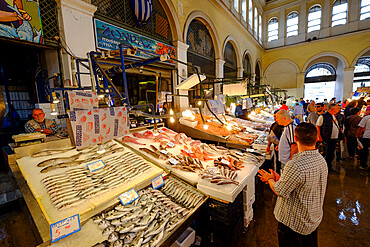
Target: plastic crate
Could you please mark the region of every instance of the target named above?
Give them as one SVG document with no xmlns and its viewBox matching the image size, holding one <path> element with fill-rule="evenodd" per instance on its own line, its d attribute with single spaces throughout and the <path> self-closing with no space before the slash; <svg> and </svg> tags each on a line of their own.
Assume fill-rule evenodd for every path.
<svg viewBox="0 0 370 247">
<path fill-rule="evenodd" d="M 240 218 L 236 223 L 235 225 L 227 225 L 221 222 L 212 222 L 210 225 L 210 230 L 207 234 L 207 235 L 203 237 L 202 242 L 202 246 L 210 246 L 214 247 L 229 246 L 235 246 L 241 235 L 243 228 L 244 225 L 243 218 Z"/>
<path fill-rule="evenodd" d="M 214 220 L 223 222 L 226 224 L 235 224 L 239 217 L 243 217 L 243 211 L 242 213 L 243 207 L 243 193 L 240 193 L 236 198 L 234 202 L 232 203 L 225 203 L 217 200 L 211 199 L 208 201 L 207 208 L 207 213 L 209 217 L 210 220 Z"/>
</svg>

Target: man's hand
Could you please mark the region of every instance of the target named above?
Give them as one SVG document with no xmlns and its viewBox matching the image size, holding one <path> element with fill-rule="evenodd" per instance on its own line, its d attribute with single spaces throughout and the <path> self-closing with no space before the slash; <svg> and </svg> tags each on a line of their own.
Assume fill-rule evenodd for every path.
<svg viewBox="0 0 370 247">
<path fill-rule="evenodd" d="M 323 142 L 323 140 L 321 136 L 317 136 L 317 142 Z"/>
<path fill-rule="evenodd" d="M 49 135 L 53 132 L 49 129 L 44 129 L 43 132 L 44 133 L 48 135 Z"/>
<path fill-rule="evenodd" d="M 23 16 L 19 16 L 17 13 L 17 16 L 18 20 L 23 20 L 30 21 L 32 18 L 26 11 L 19 9 L 19 11 L 22 15 Z"/>
<path fill-rule="evenodd" d="M 267 146 L 266 151 L 267 154 L 271 154 L 271 150 L 270 146 Z"/>
<path fill-rule="evenodd" d="M 274 175 L 274 180 L 275 182 L 279 180 L 280 179 L 280 175 L 271 169 L 268 170 Z"/>
<path fill-rule="evenodd" d="M 279 146 L 276 146 L 275 149 L 275 151 L 279 151 Z"/>
<path fill-rule="evenodd" d="M 274 179 L 275 181 L 274 174 L 268 172 L 262 169 L 261 169 L 257 172 L 259 173 L 258 177 L 260 177 L 261 181 L 264 182 L 268 183 L 269 178 L 270 179 Z"/>
</svg>

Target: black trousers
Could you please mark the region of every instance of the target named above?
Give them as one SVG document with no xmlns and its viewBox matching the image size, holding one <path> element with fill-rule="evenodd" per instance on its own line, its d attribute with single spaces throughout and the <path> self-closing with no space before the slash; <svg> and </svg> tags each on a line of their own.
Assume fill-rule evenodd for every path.
<svg viewBox="0 0 370 247">
<path fill-rule="evenodd" d="M 334 159 L 336 148 L 338 141 L 338 139 L 329 139 L 331 140 L 327 140 L 323 141 L 327 144 L 327 149 L 325 159 L 327 163 L 329 171 L 332 167 L 332 162 Z"/>
<path fill-rule="evenodd" d="M 279 222 L 278 223 L 278 236 L 279 246 L 282 247 L 317 247 L 318 245 L 317 233 L 317 229 L 310 234 L 308 235 L 303 235 L 296 232 L 291 229 L 287 226 Z"/>
<path fill-rule="evenodd" d="M 356 137 L 347 136 L 346 138 L 347 140 L 347 148 L 349 156 L 350 157 L 354 158 L 356 154 L 357 152 L 358 154 L 357 146 L 358 146 L 357 142 Z"/>
<path fill-rule="evenodd" d="M 360 166 L 366 168 L 368 166 L 367 164 L 369 152 L 370 139 L 368 138 L 361 138 L 360 140 L 363 145 L 363 149 L 361 149 L 359 153 L 360 159 Z"/>
</svg>

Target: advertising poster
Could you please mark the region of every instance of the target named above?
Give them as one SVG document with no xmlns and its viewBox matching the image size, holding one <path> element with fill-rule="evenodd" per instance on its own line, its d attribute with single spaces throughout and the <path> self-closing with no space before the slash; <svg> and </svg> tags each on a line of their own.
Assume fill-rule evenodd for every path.
<svg viewBox="0 0 370 247">
<path fill-rule="evenodd" d="M 77 91 L 72 91 L 68 92 L 68 98 L 70 109 L 70 110 L 74 111 L 81 110 L 88 110 L 98 108 L 98 105 L 99 101 L 98 96 L 96 92 L 89 91 L 75 90 Z"/>
<path fill-rule="evenodd" d="M 129 125 L 127 108 L 122 106 L 121 107 L 101 108 L 100 109 L 86 110 L 71 111 L 68 113 L 71 124 L 76 147 L 78 149 L 80 149 L 88 146 L 105 142 L 127 134 L 129 130 Z"/>
<path fill-rule="evenodd" d="M 108 50 L 119 50 L 119 44 L 122 43 L 127 45 L 134 46 L 152 53 L 159 55 L 168 54 L 172 58 L 176 58 L 176 52 L 175 47 L 164 44 L 163 43 L 132 32 L 97 19 L 95 19 L 95 30 L 96 44 L 97 48 Z M 145 58 L 149 58 L 154 56 L 138 50 L 135 56 Z"/>
<path fill-rule="evenodd" d="M 0 36 L 19 40 L 23 40 L 38 43 L 43 43 L 43 37 L 38 0 L 0 0 Z"/>
</svg>

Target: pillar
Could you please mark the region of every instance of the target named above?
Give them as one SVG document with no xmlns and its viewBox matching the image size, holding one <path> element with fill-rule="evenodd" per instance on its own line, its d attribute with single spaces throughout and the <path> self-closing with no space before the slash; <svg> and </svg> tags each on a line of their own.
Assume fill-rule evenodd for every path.
<svg viewBox="0 0 370 247">
<path fill-rule="evenodd" d="M 95 42 L 93 18 L 94 14 L 97 9 L 97 7 L 91 4 L 81 0 L 57 0 L 58 6 L 58 15 L 61 39 L 62 43 L 72 52 L 72 54 L 79 58 L 87 58 L 86 54 L 91 51 L 95 50 Z M 61 58 L 63 66 L 63 73 L 64 79 L 73 81 L 71 62 L 72 62 L 71 58 L 63 49 Z M 90 75 L 81 75 L 82 86 L 91 86 Z M 86 69 L 82 68 L 80 72 L 88 72 Z"/>
<path fill-rule="evenodd" d="M 238 67 L 237 70 L 237 77 L 238 77 L 242 78 L 243 76 L 243 71 L 244 71 L 243 67 Z"/>
<path fill-rule="evenodd" d="M 299 98 L 304 97 L 304 85 L 305 77 L 305 73 L 297 73 L 296 78 L 296 98 Z"/>
<path fill-rule="evenodd" d="M 351 97 L 352 90 L 353 90 L 354 72 L 355 68 L 346 68 L 344 69 L 343 82 L 343 100 L 344 100 Z"/>
<path fill-rule="evenodd" d="M 180 61 L 187 63 L 187 51 L 189 46 L 185 43 L 179 41 L 175 41 L 174 44 L 176 48 L 177 58 Z M 179 86 L 175 83 L 181 84 L 185 77 L 186 79 L 188 74 L 187 69 L 187 65 L 181 64 L 182 63 L 177 63 L 178 74 L 176 75 L 179 77 L 175 79 L 179 79 L 174 82 L 174 87 Z M 174 98 L 175 102 L 175 107 L 176 111 L 184 110 L 188 108 L 189 108 L 189 99 L 185 97 L 176 97 Z M 178 93 L 181 95 L 188 95 L 188 91 L 186 90 L 174 90 L 174 93 Z"/>
</svg>

